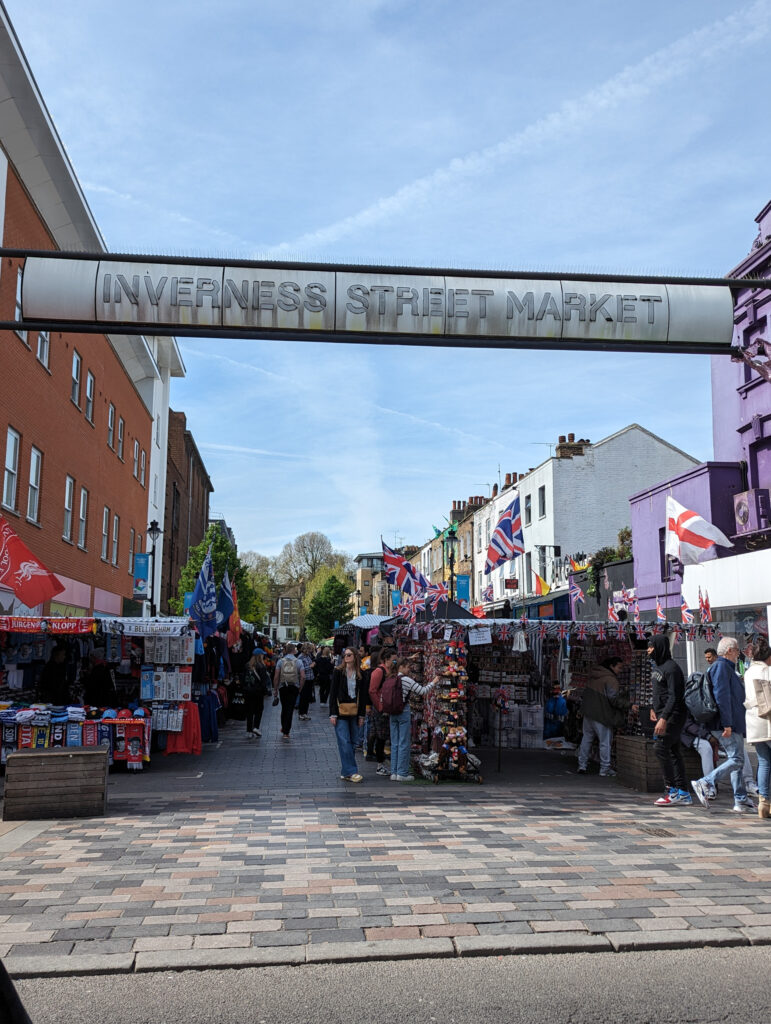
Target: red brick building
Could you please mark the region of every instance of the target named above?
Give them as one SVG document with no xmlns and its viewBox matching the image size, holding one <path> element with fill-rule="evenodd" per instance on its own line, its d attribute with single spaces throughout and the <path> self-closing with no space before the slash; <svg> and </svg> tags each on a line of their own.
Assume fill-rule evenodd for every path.
<svg viewBox="0 0 771 1024">
<path fill-rule="evenodd" d="M 167 339 L 28 331 L 0 332 L 4 368 L 0 378 L 0 447 L 4 455 L 0 512 L 33 552 L 65 584 L 65 591 L 41 611 L 45 614 L 120 614 L 138 608 L 132 603 L 134 553 L 146 549 L 146 527 L 152 519 L 164 520 L 167 412 L 170 377 L 185 375 L 175 340 Z M 6 98 L 0 106 L 0 238 L 5 249 L 104 251 L 105 245 L 3 8 L 0 6 L 0 88 Z M 20 259 L 6 255 L 0 261 L 0 320 L 15 321 L 21 319 Z M 0 608 L 24 612 L 9 591 L 0 589 Z M 160 580 L 160 563 L 156 573 L 156 594 Z"/>
<path fill-rule="evenodd" d="M 191 433 L 187 428 L 185 413 L 169 410 L 168 439 L 168 455 L 166 475 L 166 490 L 163 561 L 160 608 L 163 614 L 171 614 L 169 599 L 177 597 L 180 572 L 187 562 L 189 550 L 203 540 L 209 520 L 209 497 L 213 490 L 207 471 Z"/>
</svg>

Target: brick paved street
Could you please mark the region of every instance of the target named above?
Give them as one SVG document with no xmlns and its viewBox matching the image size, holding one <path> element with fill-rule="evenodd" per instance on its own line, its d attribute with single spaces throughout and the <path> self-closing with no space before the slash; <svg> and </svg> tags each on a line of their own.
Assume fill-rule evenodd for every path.
<svg viewBox="0 0 771 1024">
<path fill-rule="evenodd" d="M 574 760 L 552 752 L 512 751 L 500 776 L 495 770 L 495 752 L 485 754 L 485 785 L 394 783 L 374 775 L 375 764 L 360 763 L 366 781 L 358 787 L 341 781 L 333 733 L 317 704 L 310 723 L 295 722 L 290 744 L 278 740 L 278 713 L 267 704 L 261 740 L 247 738 L 242 723 L 230 723 L 200 757 L 156 757 L 149 772 L 110 776 L 108 818 L 0 824 L 0 954 L 16 977 L 45 974 L 313 962 L 377 957 L 448 956 L 535 951 L 643 949 L 685 945 L 771 943 L 771 873 L 768 823 L 731 813 L 726 796 L 710 816 L 698 807 L 656 810 L 652 797 L 625 790 L 611 780 L 573 775 Z"/>
</svg>

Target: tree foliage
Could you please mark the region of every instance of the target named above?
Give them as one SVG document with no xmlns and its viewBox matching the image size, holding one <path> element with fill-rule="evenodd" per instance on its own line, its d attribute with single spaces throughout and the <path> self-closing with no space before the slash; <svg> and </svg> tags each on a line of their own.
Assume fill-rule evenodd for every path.
<svg viewBox="0 0 771 1024">
<path fill-rule="evenodd" d="M 177 614 L 182 614 L 184 610 L 184 593 L 193 592 L 210 544 L 212 548 L 212 559 L 215 582 L 218 590 L 227 567 L 231 584 L 236 586 L 240 617 L 246 621 L 261 621 L 263 612 L 248 569 L 240 560 L 234 547 L 216 524 L 210 524 L 203 539 L 200 544 L 190 549 L 188 561 L 181 571 L 178 586 L 178 596 L 170 601 L 171 608 Z"/>
<path fill-rule="evenodd" d="M 309 532 L 299 536 L 292 542 L 285 545 L 280 553 L 272 561 L 272 574 L 276 583 L 283 586 L 309 582 L 322 566 L 342 566 L 347 570 L 351 560 L 345 553 L 335 552 L 329 539 L 325 534 L 317 532 Z"/>
<path fill-rule="evenodd" d="M 352 607 L 350 601 L 350 584 L 342 581 L 337 575 L 330 575 L 322 584 L 309 603 L 305 619 L 305 630 L 312 641 L 317 642 L 329 636 L 333 629 L 336 621 L 341 623 L 347 621 L 352 616 Z"/>
</svg>

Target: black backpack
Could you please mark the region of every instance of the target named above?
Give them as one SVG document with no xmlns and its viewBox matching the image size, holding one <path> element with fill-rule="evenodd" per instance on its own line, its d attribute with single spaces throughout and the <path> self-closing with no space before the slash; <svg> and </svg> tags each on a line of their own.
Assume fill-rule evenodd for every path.
<svg viewBox="0 0 771 1024">
<path fill-rule="evenodd" d="M 691 715 L 696 722 L 709 726 L 716 721 L 718 713 L 718 706 L 715 698 L 708 670 L 706 673 L 698 672 L 691 673 L 686 680 L 684 695 L 685 703 Z"/>
</svg>

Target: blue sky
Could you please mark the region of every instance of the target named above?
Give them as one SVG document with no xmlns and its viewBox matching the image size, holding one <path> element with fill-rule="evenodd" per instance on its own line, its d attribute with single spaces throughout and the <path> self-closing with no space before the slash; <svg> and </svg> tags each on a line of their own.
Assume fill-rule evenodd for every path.
<svg viewBox="0 0 771 1024">
<path fill-rule="evenodd" d="M 588 0 L 539 4 L 509 0 L 329 0 L 325 3 L 222 0 L 215 5 L 137 0 L 127 9 L 90 0 L 5 0 L 7 10 L 107 243 L 113 251 L 521 270 L 722 275 L 745 256 L 755 236 L 754 218 L 770 197 L 771 135 L 757 105 L 766 94 L 771 3 L 718 0 Z M 378 548 L 379 540 L 423 543 L 457 498 L 487 493 L 499 475 L 537 465 L 562 432 L 597 440 L 635 421 L 703 460 L 712 457 L 709 359 L 697 356 L 417 349 L 270 341 L 182 341 L 187 377 L 173 384 L 172 406 L 185 411 L 215 487 L 211 509 L 232 524 L 240 549 L 272 554 L 303 531 L 319 529 L 350 554 Z"/>
</svg>

